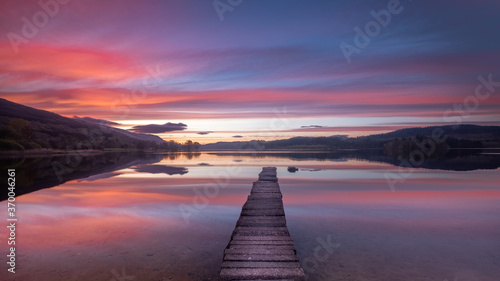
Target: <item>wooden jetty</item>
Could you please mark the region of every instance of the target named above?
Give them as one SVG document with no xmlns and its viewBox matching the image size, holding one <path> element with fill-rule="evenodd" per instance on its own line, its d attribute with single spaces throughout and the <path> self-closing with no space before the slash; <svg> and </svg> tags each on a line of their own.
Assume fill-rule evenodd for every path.
<svg viewBox="0 0 500 281">
<path fill-rule="evenodd" d="M 220 281 L 233 280 L 266 280 L 299 281 L 305 280 L 304 272 L 300 265 L 294 244 L 287 228 L 281 192 L 278 183 L 275 167 L 264 167 L 257 181 L 253 183 L 251 193 L 242 208 L 241 214 L 224 253 L 222 266 L 219 277 Z"/>
</svg>

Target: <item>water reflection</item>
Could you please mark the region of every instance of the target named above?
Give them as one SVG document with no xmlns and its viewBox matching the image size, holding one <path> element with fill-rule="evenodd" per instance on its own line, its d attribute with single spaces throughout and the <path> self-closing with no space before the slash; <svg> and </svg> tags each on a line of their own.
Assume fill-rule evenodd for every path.
<svg viewBox="0 0 500 281">
<path fill-rule="evenodd" d="M 64 183 L 60 185 L 50 164 L 55 158 L 10 159 L 2 164 L 6 167 L 17 162 L 18 181 L 49 183 L 51 178 L 56 187 L 42 189 L 17 198 L 22 213 L 19 239 L 23 244 L 19 251 L 23 266 L 16 275 L 16 280 L 112 280 L 112 269 L 120 272 L 122 268 L 137 280 L 216 280 L 223 253 L 252 183 L 263 166 L 276 166 L 283 195 L 288 226 L 296 245 L 300 259 L 313 261 L 307 268 L 310 280 L 454 280 L 495 280 L 499 276 L 500 224 L 498 217 L 500 210 L 500 170 L 478 169 L 488 163 L 494 168 L 500 156 L 487 157 L 475 155 L 461 156 L 479 162 L 466 164 L 477 169 L 465 172 L 436 169 L 407 169 L 413 171 L 392 193 L 383 174 L 400 170 L 389 162 L 342 157 L 330 159 L 329 155 L 286 153 L 247 155 L 226 152 L 221 155 L 210 153 L 183 155 L 106 154 L 82 161 L 82 170 L 63 174 Z M 325 239 L 330 235 L 333 243 L 341 243 L 325 261 L 313 258 L 318 238 Z M 217 193 L 202 199 L 207 183 L 223 183 Z M 187 222 L 180 208 L 181 204 L 191 208 Z M 291 167 L 296 169 L 296 173 L 289 173 Z M 455 163 L 466 160 L 454 158 Z"/>
<path fill-rule="evenodd" d="M 109 178 L 121 175 L 123 173 L 112 172 L 108 172 L 110 173 L 104 173 L 91 176 L 87 177 L 88 178 L 79 179 L 78 182 L 87 181 L 95 181 L 97 180 Z"/>
<path fill-rule="evenodd" d="M 232 165 L 230 161 L 236 165 L 251 165 L 256 161 L 266 159 L 286 165 L 297 161 L 297 165 L 288 169 L 290 173 L 319 171 L 323 170 L 344 169 L 338 165 L 319 165 L 319 163 L 346 163 L 350 159 L 358 159 L 404 167 L 407 162 L 385 156 L 381 150 L 346 150 L 328 153 L 314 152 L 267 152 L 251 153 L 229 152 L 217 152 L 206 154 L 202 158 L 202 153 L 198 152 L 169 154 L 125 153 L 106 153 L 83 156 L 77 156 L 78 162 L 73 166 L 75 156 L 30 157 L 24 158 L 0 158 L 0 168 L 5 169 L 18 168 L 17 194 L 21 195 L 45 188 L 56 186 L 75 179 L 90 181 L 121 175 L 113 172 L 132 167 L 138 172 L 156 174 L 183 175 L 189 172 L 189 168 L 184 166 L 176 166 L 180 161 L 193 166 L 192 160 L 203 158 L 211 161 L 210 154 L 216 162 L 212 164 L 208 161 L 196 164 L 197 166 Z M 500 165 L 500 154 L 486 153 L 479 150 L 457 150 L 449 152 L 446 158 L 440 159 L 428 159 L 422 164 L 416 168 L 459 171 L 470 171 L 484 169 L 498 169 Z M 170 161 L 173 165 L 152 165 L 161 161 Z M 3 202 L 7 198 L 7 194 L 1 194 L 0 198 Z M 315 165 L 308 165 L 308 161 L 313 161 Z M 6 175 L 1 175 L 3 180 Z"/>
<path fill-rule="evenodd" d="M 175 174 L 182 175 L 188 173 L 188 169 L 184 167 L 178 167 L 162 165 L 140 165 L 134 168 L 137 172 L 159 174 L 161 173 L 171 175 L 177 175 Z"/>
<path fill-rule="evenodd" d="M 365 150 L 357 149 L 351 150 L 339 150 L 331 152 L 286 152 L 282 151 L 276 152 L 216 152 L 211 152 L 215 155 L 220 156 L 243 156 L 255 159 L 276 158 L 284 158 L 296 161 L 301 161 L 312 160 L 334 162 L 346 162 L 350 159 L 355 159 L 386 163 L 396 166 L 403 167 L 409 167 L 444 170 L 461 171 L 469 171 L 481 169 L 496 169 L 500 167 L 500 155 L 492 152 L 485 152 L 480 149 L 451 149 L 445 156 L 438 159 L 428 158 L 422 163 L 418 163 L 418 165 L 409 165 L 409 160 L 394 158 L 386 155 L 383 150 L 375 149 L 367 149 Z"/>
</svg>

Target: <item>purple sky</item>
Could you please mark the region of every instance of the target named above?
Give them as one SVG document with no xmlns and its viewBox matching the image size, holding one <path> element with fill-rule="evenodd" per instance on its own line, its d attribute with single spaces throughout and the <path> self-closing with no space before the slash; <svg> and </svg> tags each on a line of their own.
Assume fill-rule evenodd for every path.
<svg viewBox="0 0 500 281">
<path fill-rule="evenodd" d="M 2 0 L 0 6 L 0 97 L 67 116 L 85 116 L 117 122 L 125 129 L 154 124 L 168 127 L 159 136 L 180 141 L 190 139 L 203 143 L 225 140 L 272 139 L 296 136 L 362 135 L 388 131 L 404 127 L 464 123 L 500 125 L 500 84 L 481 85 L 477 77 L 500 82 L 500 38 L 498 34 L 500 1 L 277 1 L 251 0 L 233 1 L 221 0 L 217 2 L 198 0 L 176 1 L 82 1 L 44 0 L 45 9 L 36 1 Z M 381 15 L 378 22 L 373 14 Z"/>
</svg>

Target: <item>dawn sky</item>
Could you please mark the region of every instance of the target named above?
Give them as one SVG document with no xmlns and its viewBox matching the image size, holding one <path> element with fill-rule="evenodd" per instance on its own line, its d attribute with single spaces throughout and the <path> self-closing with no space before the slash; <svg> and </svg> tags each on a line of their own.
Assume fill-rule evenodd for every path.
<svg viewBox="0 0 500 281">
<path fill-rule="evenodd" d="M 366 135 L 405 127 L 464 123 L 500 125 L 500 88 L 491 81 L 500 81 L 499 1 L 325 1 L 261 0 L 117 1 L 42 0 L 38 1 L 1 0 L 0 8 L 0 97 L 30 106 L 55 112 L 68 117 L 85 116 L 117 122 L 121 128 L 155 133 L 167 140 L 208 142 L 259 139 L 268 140 L 295 136 Z M 469 108 L 469 118 L 458 117 L 462 108 Z M 479 84 L 483 85 L 479 96 L 475 94 Z"/>
</svg>

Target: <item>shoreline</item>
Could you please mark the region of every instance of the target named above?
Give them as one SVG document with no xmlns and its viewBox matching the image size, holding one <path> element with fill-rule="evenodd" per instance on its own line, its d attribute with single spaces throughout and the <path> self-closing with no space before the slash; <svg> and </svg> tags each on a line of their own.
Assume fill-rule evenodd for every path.
<svg viewBox="0 0 500 281">
<path fill-rule="evenodd" d="M 123 150 L 119 149 L 113 150 L 99 150 L 95 149 L 81 150 L 65 150 L 43 149 L 30 149 L 32 150 L 16 151 L 0 151 L 0 158 L 34 156 L 53 156 L 74 155 L 87 156 L 96 155 L 100 155 L 106 153 L 142 153 L 165 154 L 188 153 L 200 153 L 203 151 L 193 151 L 189 152 L 183 151 L 164 151 L 142 150 Z"/>
<path fill-rule="evenodd" d="M 49 155 L 53 155 L 57 156 L 58 155 L 81 154 L 95 155 L 104 153 L 107 151 L 97 150 L 64 150 L 42 149 L 31 149 L 33 150 L 15 151 L 0 151 L 0 157 L 11 156 L 35 156 L 42 155 L 46 156 Z"/>
</svg>

